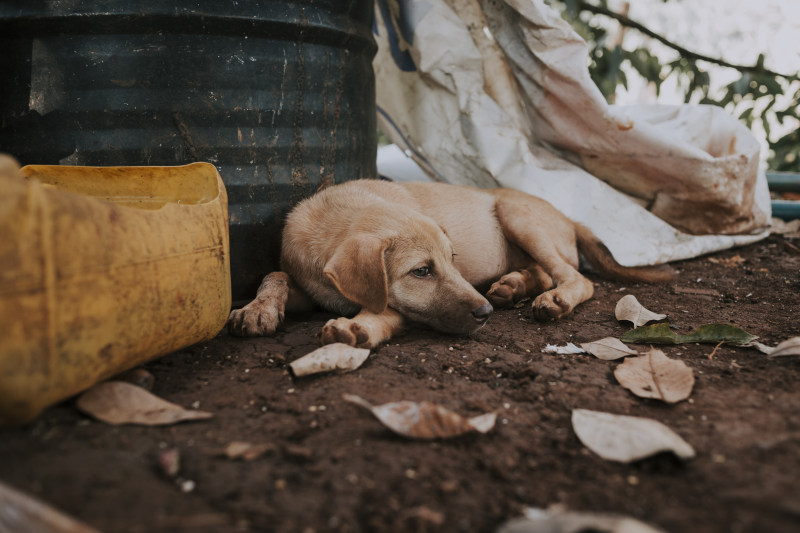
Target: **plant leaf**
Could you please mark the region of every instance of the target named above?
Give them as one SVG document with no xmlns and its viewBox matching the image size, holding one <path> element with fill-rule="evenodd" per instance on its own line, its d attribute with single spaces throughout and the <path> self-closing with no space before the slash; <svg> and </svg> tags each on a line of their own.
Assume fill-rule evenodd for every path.
<svg viewBox="0 0 800 533">
<path fill-rule="evenodd" d="M 615 310 L 615 316 L 618 321 L 629 321 L 633 323 L 634 327 L 638 327 L 653 321 L 665 319 L 667 315 L 654 313 L 643 307 L 633 295 L 629 294 L 620 299 L 617 304 Z"/>
<path fill-rule="evenodd" d="M 77 400 L 76 405 L 80 410 L 99 420 L 112 425 L 131 424 L 151 426 L 156 425 L 169 425 L 184 421 L 212 418 L 212 413 L 196 410 L 187 410 L 182 407 L 159 398 L 141 387 L 123 381 L 107 381 L 96 385 L 85 392 Z"/>
<path fill-rule="evenodd" d="M 619 415 L 582 409 L 574 409 L 572 415 L 572 423 L 574 431 L 583 444 L 604 459 L 627 463 L 639 460 L 661 452 L 670 451 L 683 460 L 695 457 L 695 450 L 672 430 L 658 421 L 646 418 Z"/>
<path fill-rule="evenodd" d="M 359 405 L 372 412 L 375 417 L 391 430 L 400 435 L 418 439 L 433 439 L 454 437 L 473 432 L 487 433 L 494 427 L 496 419 L 496 413 L 490 413 L 467 419 L 439 405 L 424 401 L 419 403 L 408 401 L 395 402 L 374 406 L 357 395 L 344 394 L 344 400 Z"/>
<path fill-rule="evenodd" d="M 639 352 L 631 349 L 618 339 L 613 337 L 608 337 L 596 341 L 580 344 L 582 349 L 600 359 L 607 360 L 614 360 L 633 355 L 639 355 Z"/>
<path fill-rule="evenodd" d="M 696 343 L 704 343 L 717 344 L 724 341 L 731 344 L 744 345 L 758 338 L 735 326 L 727 324 L 708 324 L 701 326 L 695 331 L 686 335 L 678 334 L 671 330 L 668 324 L 661 323 L 637 328 L 626 333 L 620 339 L 625 342 L 638 343 L 669 344 Z"/>
<path fill-rule="evenodd" d="M 343 372 L 353 371 L 361 366 L 369 356 L 371 350 L 362 348 L 357 348 L 341 343 L 333 343 L 321 347 L 290 363 L 289 367 L 295 377 L 301 377 L 319 373 L 323 373 L 336 371 Z"/>
<path fill-rule="evenodd" d="M 691 394 L 695 380 L 693 370 L 682 361 L 668 358 L 661 350 L 651 349 L 647 354 L 637 357 L 627 359 L 615 369 L 614 374 L 621 385 L 640 397 L 658 399 L 668 403 L 675 403 L 687 399 Z"/>
</svg>

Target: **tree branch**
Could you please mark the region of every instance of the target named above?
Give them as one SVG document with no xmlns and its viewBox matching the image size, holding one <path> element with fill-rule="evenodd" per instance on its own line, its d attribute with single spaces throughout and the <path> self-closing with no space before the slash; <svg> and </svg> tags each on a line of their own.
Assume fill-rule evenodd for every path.
<svg viewBox="0 0 800 533">
<path fill-rule="evenodd" d="M 770 70 L 757 64 L 752 66 L 741 65 L 730 63 L 719 58 L 716 58 L 693 52 L 669 40 L 661 35 L 654 32 L 642 24 L 631 19 L 624 15 L 615 12 L 605 7 L 597 5 L 584 1 L 579 1 L 576 9 L 606 16 L 614 19 L 624 26 L 634 29 L 656 40 L 678 52 L 683 57 L 694 60 L 700 60 L 737 70 L 741 72 L 749 72 L 766 75 L 774 77 L 791 78 L 795 77 Z"/>
</svg>

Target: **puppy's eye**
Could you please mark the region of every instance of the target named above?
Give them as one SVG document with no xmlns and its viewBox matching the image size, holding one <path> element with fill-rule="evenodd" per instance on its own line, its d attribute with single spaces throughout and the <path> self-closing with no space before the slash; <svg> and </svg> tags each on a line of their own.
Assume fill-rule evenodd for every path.
<svg viewBox="0 0 800 533">
<path fill-rule="evenodd" d="M 430 275 L 431 271 L 429 267 L 421 267 L 411 271 L 411 274 L 419 278 L 424 278 Z"/>
</svg>

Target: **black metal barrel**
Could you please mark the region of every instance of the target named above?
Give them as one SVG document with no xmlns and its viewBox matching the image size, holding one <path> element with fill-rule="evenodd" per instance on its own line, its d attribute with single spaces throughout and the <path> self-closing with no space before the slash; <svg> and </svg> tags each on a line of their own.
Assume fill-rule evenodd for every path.
<svg viewBox="0 0 800 533">
<path fill-rule="evenodd" d="M 21 0 L 0 2 L 0 151 L 15 155 L 23 164 L 118 165 L 175 165 L 204 160 L 216 165 L 226 185 L 229 199 L 233 300 L 251 298 L 264 274 L 278 267 L 280 229 L 290 206 L 327 184 L 375 175 L 376 141 L 374 83 L 371 63 L 376 48 L 371 34 L 373 0 L 310 0 L 293 2 L 244 0 L 142 1 Z"/>
</svg>

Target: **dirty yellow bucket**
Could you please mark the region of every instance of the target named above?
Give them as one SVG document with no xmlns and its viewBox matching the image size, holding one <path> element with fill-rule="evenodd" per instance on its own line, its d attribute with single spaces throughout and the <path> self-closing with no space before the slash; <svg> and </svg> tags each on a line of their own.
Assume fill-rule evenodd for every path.
<svg viewBox="0 0 800 533">
<path fill-rule="evenodd" d="M 27 166 L 17 172 L 0 173 L 0 356 L 0 426 L 28 423 L 46 407 L 85 389 L 99 381 L 158 356 L 215 336 L 224 325 L 230 306 L 230 284 L 227 198 L 222 180 L 212 164 L 199 163 L 178 167 L 109 167 Z"/>
</svg>

